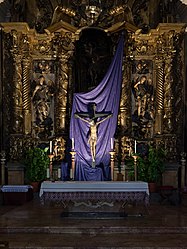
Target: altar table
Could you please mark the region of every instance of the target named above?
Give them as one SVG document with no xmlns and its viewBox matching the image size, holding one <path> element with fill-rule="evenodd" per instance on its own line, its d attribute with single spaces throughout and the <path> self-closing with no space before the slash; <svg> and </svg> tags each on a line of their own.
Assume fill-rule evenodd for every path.
<svg viewBox="0 0 187 249">
<path fill-rule="evenodd" d="M 41 185 L 40 191 L 39 195 L 43 204 L 51 202 L 56 202 L 61 203 L 72 201 L 115 201 L 119 202 L 120 200 L 124 203 L 143 203 L 146 207 L 149 203 L 149 190 L 147 182 L 137 181 L 126 182 L 122 181 L 90 181 L 57 181 L 53 182 L 49 181 L 44 181 Z"/>
</svg>

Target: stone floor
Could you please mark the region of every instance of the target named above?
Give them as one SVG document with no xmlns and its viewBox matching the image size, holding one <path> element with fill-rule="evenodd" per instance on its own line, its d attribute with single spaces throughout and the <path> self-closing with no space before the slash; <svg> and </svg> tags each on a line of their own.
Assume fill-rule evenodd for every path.
<svg viewBox="0 0 187 249">
<path fill-rule="evenodd" d="M 187 209 L 186 198 L 182 198 L 182 203 L 178 205 L 171 205 L 168 201 L 161 204 L 152 197 L 148 210 L 141 210 L 141 216 L 139 210 L 140 207 L 127 206 L 128 217 L 93 218 L 91 217 L 62 218 L 62 207 L 57 205 L 49 206 L 44 206 L 40 205 L 39 199 L 36 194 L 33 200 L 20 206 L 9 206 L 0 204 L 0 249 L 5 248 L 20 249 L 24 248 L 33 249 L 47 249 L 52 248 L 54 249 L 65 248 L 69 249 L 74 248 L 80 249 L 87 248 L 89 249 L 94 248 L 102 249 L 117 248 L 151 249 L 156 248 L 170 249 L 187 248 Z"/>
</svg>

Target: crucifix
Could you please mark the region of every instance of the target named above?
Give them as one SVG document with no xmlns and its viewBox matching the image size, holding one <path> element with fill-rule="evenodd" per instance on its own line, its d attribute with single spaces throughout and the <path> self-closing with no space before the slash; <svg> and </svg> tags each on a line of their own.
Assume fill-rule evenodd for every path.
<svg viewBox="0 0 187 249">
<path fill-rule="evenodd" d="M 88 106 L 88 112 L 76 112 L 75 114 L 75 118 L 78 118 L 83 121 L 89 124 L 90 130 L 90 135 L 88 141 L 90 147 L 92 159 L 92 167 L 95 167 L 96 148 L 97 140 L 97 126 L 112 116 L 112 113 L 110 112 L 96 112 L 96 104 L 94 103 L 90 103 Z M 98 121 L 96 120 L 99 118 L 103 118 Z"/>
</svg>

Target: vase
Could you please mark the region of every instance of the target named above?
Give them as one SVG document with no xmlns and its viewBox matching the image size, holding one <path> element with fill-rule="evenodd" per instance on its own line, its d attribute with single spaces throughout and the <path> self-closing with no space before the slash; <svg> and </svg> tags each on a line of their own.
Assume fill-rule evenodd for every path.
<svg viewBox="0 0 187 249">
<path fill-rule="evenodd" d="M 157 191 L 157 184 L 154 182 L 149 182 L 148 184 L 149 188 L 149 192 L 152 193 L 158 192 Z"/>
<path fill-rule="evenodd" d="M 35 193 L 39 192 L 40 186 L 40 182 L 31 182 L 31 186 L 33 187 L 33 192 Z"/>
</svg>

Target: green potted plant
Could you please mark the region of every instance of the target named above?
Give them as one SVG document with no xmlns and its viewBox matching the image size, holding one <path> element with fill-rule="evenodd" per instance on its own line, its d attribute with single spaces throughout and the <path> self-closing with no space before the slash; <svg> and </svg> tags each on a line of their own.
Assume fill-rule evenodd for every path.
<svg viewBox="0 0 187 249">
<path fill-rule="evenodd" d="M 157 182 L 160 181 L 162 174 L 163 173 L 165 169 L 164 164 L 165 153 L 163 149 L 161 147 L 155 148 L 151 146 L 150 145 L 149 149 L 147 161 L 148 165 L 148 180 L 149 182 L 153 181 Z"/>
<path fill-rule="evenodd" d="M 49 166 L 49 158 L 47 152 L 48 148 L 44 149 L 39 148 L 35 147 L 28 150 L 25 154 L 25 161 L 24 159 L 26 177 L 27 181 L 29 181 L 32 186 L 39 185 L 39 183 L 45 179 L 46 179 L 46 173 L 47 169 Z M 34 189 L 33 189 L 34 192 L 38 190 Z"/>
<path fill-rule="evenodd" d="M 140 155 L 138 155 L 137 164 L 137 174 L 138 180 L 143 181 L 145 181 L 149 183 L 150 191 L 155 191 L 155 190 L 157 183 L 160 183 L 162 177 L 162 173 L 163 173 L 165 169 L 164 164 L 165 153 L 163 149 L 160 147 L 156 148 L 152 146 L 149 146 L 148 153 L 147 155 L 143 157 Z M 129 157 L 125 164 L 129 167 L 129 174 L 133 180 L 134 172 L 134 162 L 133 157 Z M 153 190 L 151 189 L 151 185 L 155 189 Z"/>
<path fill-rule="evenodd" d="M 165 153 L 163 149 L 160 147 L 156 148 L 151 146 L 149 146 L 149 150 L 147 160 L 147 180 L 149 184 L 150 191 L 151 193 L 151 187 L 155 188 L 152 191 L 154 192 L 156 189 L 156 185 L 161 183 L 162 175 L 165 169 L 164 164 Z"/>
</svg>

